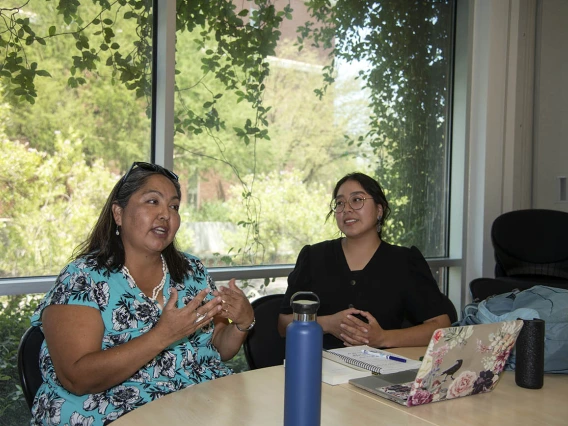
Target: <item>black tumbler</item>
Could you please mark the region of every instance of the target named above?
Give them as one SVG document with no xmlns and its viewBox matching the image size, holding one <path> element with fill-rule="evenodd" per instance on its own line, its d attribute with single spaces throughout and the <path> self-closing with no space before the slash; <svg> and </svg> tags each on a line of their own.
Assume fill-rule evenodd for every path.
<svg viewBox="0 0 568 426">
<path fill-rule="evenodd" d="M 545 321 L 540 319 L 534 319 L 532 320 L 523 320 L 524 324 L 516 343 L 516 354 L 515 381 L 518 386 L 530 389 L 539 389 L 543 387 L 544 371 L 544 352 L 545 330 Z"/>
</svg>

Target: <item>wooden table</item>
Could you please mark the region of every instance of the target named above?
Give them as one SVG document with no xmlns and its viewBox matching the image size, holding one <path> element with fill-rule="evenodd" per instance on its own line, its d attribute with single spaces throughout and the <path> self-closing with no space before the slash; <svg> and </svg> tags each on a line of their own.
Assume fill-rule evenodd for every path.
<svg viewBox="0 0 568 426">
<path fill-rule="evenodd" d="M 515 385 L 513 372 L 506 372 L 493 392 L 410 408 L 404 407 L 348 384 L 333 386 L 322 384 L 322 426 L 375 425 L 443 425 L 451 426 L 472 425 L 568 425 L 568 375 L 545 375 L 544 386 L 541 390 L 526 390 Z M 113 425 L 119 426 L 192 425 L 200 426 L 219 425 L 235 425 L 281 426 L 283 422 L 284 388 L 284 367 L 278 366 L 241 373 L 196 385 L 158 399 L 118 419 Z M 410 358 L 417 358 L 424 353 L 425 348 L 401 348 L 393 351 Z"/>
</svg>

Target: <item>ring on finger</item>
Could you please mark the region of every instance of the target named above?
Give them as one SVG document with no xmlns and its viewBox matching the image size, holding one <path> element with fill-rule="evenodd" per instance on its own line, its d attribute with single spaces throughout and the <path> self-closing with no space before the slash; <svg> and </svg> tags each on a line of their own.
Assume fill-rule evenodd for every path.
<svg viewBox="0 0 568 426">
<path fill-rule="evenodd" d="M 207 316 L 207 312 L 203 313 L 205 314 L 201 314 L 196 310 L 195 309 L 196 317 L 195 323 L 199 323 L 201 321 Z"/>
</svg>

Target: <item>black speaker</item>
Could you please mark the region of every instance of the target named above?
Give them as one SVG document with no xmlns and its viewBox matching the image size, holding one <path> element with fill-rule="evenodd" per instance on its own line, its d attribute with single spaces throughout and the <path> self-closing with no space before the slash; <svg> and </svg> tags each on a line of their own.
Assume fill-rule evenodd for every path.
<svg viewBox="0 0 568 426">
<path fill-rule="evenodd" d="M 518 386 L 530 389 L 539 389 L 543 387 L 544 371 L 544 353 L 545 331 L 545 321 L 540 319 L 534 319 L 532 320 L 523 320 L 524 324 L 516 343 L 516 354 L 515 381 Z"/>
</svg>

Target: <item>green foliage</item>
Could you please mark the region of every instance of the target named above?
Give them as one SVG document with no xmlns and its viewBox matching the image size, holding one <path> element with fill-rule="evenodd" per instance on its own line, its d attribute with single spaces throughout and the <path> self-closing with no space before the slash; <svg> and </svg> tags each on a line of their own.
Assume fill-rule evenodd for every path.
<svg viewBox="0 0 568 426">
<path fill-rule="evenodd" d="M 44 46 L 56 44 L 58 39 L 70 36 L 74 39 L 75 56 L 67 52 L 65 57 L 71 61 L 69 68 L 71 75 L 68 80 L 69 86 L 75 88 L 86 83 L 86 79 L 82 77 L 75 77 L 75 73 L 89 71 L 96 72 L 98 63 L 103 63 L 112 68 L 115 76 L 131 90 L 135 90 L 139 97 L 150 95 L 150 87 L 148 83 L 151 52 L 151 1 L 143 0 L 133 0 L 110 3 L 106 1 L 92 0 L 92 7 L 73 1 L 60 1 L 57 5 L 57 12 L 62 17 L 56 25 L 51 22 L 46 25 L 41 22 L 43 12 L 50 16 L 54 10 L 54 4 L 49 1 L 13 1 L 10 7 L 0 9 L 0 51 L 5 60 L 0 66 L 0 76 L 7 87 L 11 87 L 11 103 L 26 101 L 33 104 L 37 96 L 36 85 L 36 77 L 51 77 L 51 73 L 38 67 L 37 63 L 30 61 L 28 55 L 34 43 Z M 117 36 L 115 18 L 117 17 L 135 21 L 139 37 L 133 45 L 121 48 L 120 40 Z M 34 11 L 28 11 L 31 3 Z"/>
<path fill-rule="evenodd" d="M 223 237 L 230 247 L 235 247 L 235 257 L 242 260 L 236 263 L 258 263 L 259 258 L 264 263 L 294 263 L 298 253 L 305 244 L 309 244 L 332 238 L 337 235 L 337 227 L 333 221 L 324 221 L 329 209 L 331 189 L 320 183 L 304 184 L 300 171 L 274 172 L 265 175 L 255 176 L 254 195 L 246 198 L 246 202 L 253 204 L 256 211 L 261 212 L 252 223 L 247 223 L 248 217 L 243 208 L 239 208 L 242 202 L 237 185 L 232 188 L 232 196 L 227 202 L 231 215 L 231 222 L 241 225 L 236 232 L 226 232 Z M 251 228 L 260 230 L 257 234 L 250 233 Z M 252 250 L 242 249 L 248 247 Z"/>
<path fill-rule="evenodd" d="M 336 68 L 340 62 L 362 61 L 366 66 L 359 71 L 359 77 L 369 94 L 371 112 L 366 135 L 357 138 L 347 137 L 348 143 L 354 145 L 370 144 L 374 153 L 374 174 L 389 192 L 389 198 L 393 203 L 393 228 L 387 230 L 394 240 L 406 245 L 414 244 L 425 250 L 428 256 L 444 255 L 445 241 L 445 224 L 447 194 L 440 186 L 447 181 L 448 126 L 446 119 L 448 113 L 453 27 L 453 1 L 425 0 L 384 0 L 373 2 L 311 0 L 306 3 L 317 24 L 307 23 L 300 28 L 299 43 L 333 47 L 334 62 L 323 70 L 324 86 L 316 92 L 322 97 L 334 80 Z"/>
<path fill-rule="evenodd" d="M 198 209 L 192 217 L 192 220 L 196 222 L 205 222 L 207 221 L 224 222 L 228 221 L 230 211 L 228 206 L 224 202 L 215 200 L 210 202 L 204 203 L 201 208 Z"/>
<path fill-rule="evenodd" d="M 37 34 L 50 34 L 45 45 L 24 46 L 19 52 L 22 67 L 37 61 L 51 75 L 44 78 L 34 78 L 33 85 L 36 95 L 33 104 L 24 101 L 17 95 L 19 88 L 17 81 L 0 73 L 0 91 L 3 85 L 5 98 L 11 105 L 11 118 L 6 123 L 6 132 L 10 138 L 29 142 L 32 148 L 50 153 L 55 152 L 53 133 L 74 134 L 84 142 L 83 150 L 88 158 L 103 158 L 107 164 L 118 164 L 123 169 L 128 167 L 133 158 L 146 158 L 145 141 L 149 139 L 150 124 L 149 119 L 143 112 L 148 110 L 150 52 L 147 45 L 149 28 L 144 17 L 124 19 L 118 2 L 110 9 L 103 8 L 96 2 L 83 2 L 77 10 L 68 11 L 72 3 L 64 2 L 59 3 L 59 15 L 53 2 L 44 0 L 33 0 L 24 4 L 21 9 L 1 9 L 0 16 L 27 16 L 30 20 L 30 25 Z M 113 41 L 120 50 L 94 50 L 94 46 L 109 39 L 111 30 Z M 9 21 L 0 20 L 0 34 L 11 35 Z M 6 47 L 0 46 L 0 56 L 17 54 Z M 129 62 L 117 65 L 122 59 Z M 144 87 L 144 93 L 140 93 L 139 87 Z M 100 66 L 106 60 L 108 66 Z M 109 23 L 112 15 L 112 29 Z M 74 16 L 70 23 L 65 22 Z"/>
<path fill-rule="evenodd" d="M 277 43 L 280 37 L 279 27 L 284 19 L 290 16 L 291 9 L 289 5 L 282 11 L 277 11 L 274 5 L 264 0 L 246 1 L 243 6 L 250 5 L 252 10 L 240 9 L 230 0 L 207 1 L 186 0 L 177 2 L 177 30 L 191 33 L 199 26 L 199 37 L 195 38 L 193 59 L 200 52 L 201 71 L 204 76 L 210 75 L 216 81 L 222 83 L 224 89 L 235 94 L 238 102 L 245 101 L 255 110 L 255 119 L 246 119 L 243 124 L 233 127 L 236 136 L 247 145 L 256 139 L 268 139 L 267 130 L 260 127 L 267 125 L 266 115 L 270 109 L 263 106 L 262 95 L 265 89 L 264 82 L 269 73 L 269 67 L 266 59 L 268 55 L 274 55 Z M 201 109 L 187 109 L 185 118 L 178 121 L 177 131 L 188 131 L 194 135 L 213 130 L 218 131 L 225 128 L 225 120 L 218 114 L 217 101 L 223 96 L 221 92 L 211 92 L 209 99 L 203 103 Z"/>
<path fill-rule="evenodd" d="M 212 202 L 227 211 L 216 207 L 214 212 L 210 212 L 207 201 L 201 205 L 192 218 L 201 221 L 217 220 L 240 224 L 238 236 L 228 232 L 224 234 L 230 241 L 231 253 L 236 264 L 249 264 L 277 261 L 294 261 L 295 255 L 288 253 L 284 256 L 276 252 L 281 247 L 298 246 L 289 240 L 288 235 L 281 235 L 281 243 L 264 245 L 272 236 L 262 235 L 271 228 L 284 227 L 283 220 L 276 215 L 266 217 L 266 204 L 257 202 L 259 191 L 264 191 L 264 186 L 256 184 L 275 170 L 292 170 L 301 182 L 298 186 L 327 182 L 326 204 L 333 185 L 339 176 L 357 168 L 354 157 L 362 152 L 361 148 L 347 146 L 340 135 L 349 131 L 364 105 L 359 100 L 353 102 L 338 115 L 336 97 L 319 100 L 310 93 L 320 80 L 321 59 L 316 52 L 305 51 L 301 57 L 290 43 L 283 41 L 278 44 L 279 57 L 269 59 L 271 73 L 266 79 L 265 102 L 272 107 L 267 117 L 272 141 L 258 140 L 247 145 L 236 139 L 231 130 L 243 117 L 254 112 L 238 101 L 234 94 L 226 92 L 218 106 L 219 114 L 227 118 L 227 128 L 218 132 L 190 136 L 177 134 L 176 149 L 183 154 L 176 158 L 176 164 L 183 164 L 182 169 L 199 176 L 201 183 L 214 178 L 211 170 L 234 189 L 219 191 L 219 198 L 227 203 Z M 185 37 L 178 40 L 179 67 L 186 71 L 175 81 L 186 82 L 183 87 L 193 87 L 190 92 L 180 90 L 178 94 L 179 105 L 188 104 L 195 97 L 200 98 L 221 90 L 217 79 L 204 77 L 195 88 L 189 81 L 190 76 L 196 78 L 192 68 L 197 52 L 190 53 L 186 47 L 191 45 L 191 38 Z M 306 225 L 304 241 L 316 242 L 322 217 Z M 278 197 L 284 197 L 284 190 L 277 184 L 270 192 L 274 197 L 269 204 L 278 203 Z M 353 88 L 342 84 L 334 93 L 345 99 Z M 211 220 L 202 212 L 212 213 Z M 260 216 L 264 225 L 258 226 Z M 271 222 L 275 219 L 279 221 L 278 225 Z"/>
<path fill-rule="evenodd" d="M 192 252 L 190 249 L 192 245 L 192 241 L 194 240 L 194 235 L 191 229 L 186 225 L 192 221 L 191 216 L 191 212 L 186 208 L 180 210 L 180 217 L 181 221 L 180 226 L 176 235 L 176 242 L 178 249 L 184 252 Z M 187 204 L 184 206 L 187 207 Z"/>
<path fill-rule="evenodd" d="M 52 155 L 36 151 L 21 143 L 7 140 L 0 127 L 0 183 L 0 198 L 1 212 L 4 219 L 0 224 L 0 239 L 4 248 L 3 254 L 0 258 L 0 276 L 11 276 L 56 274 L 68 261 L 78 243 L 84 240 L 96 221 L 101 208 L 117 178 L 105 168 L 100 160 L 88 165 L 85 161 L 80 140 L 63 139 L 60 134 L 55 137 L 56 152 Z"/>
<path fill-rule="evenodd" d="M 60 16 L 57 23 L 20 17 L 28 14 L 34 17 L 53 15 L 53 3 L 42 0 L 36 0 L 16 7 L 0 9 L 0 53 L 5 59 L 0 65 L 0 82 L 8 89 L 9 101 L 15 105 L 25 101 L 35 103 L 39 86 L 36 82 L 36 76 L 60 76 L 75 93 L 83 86 L 96 84 L 95 75 L 136 93 L 137 98 L 150 99 L 151 25 L 152 2 L 148 0 L 134 0 L 111 3 L 92 0 L 92 4 L 75 2 L 58 2 L 57 11 Z M 259 139 L 269 140 L 266 116 L 271 109 L 263 105 L 264 81 L 270 72 L 266 57 L 274 54 L 280 35 L 279 27 L 284 19 L 292 17 L 289 4 L 279 11 L 269 2 L 258 0 L 244 2 L 251 5 L 251 10 L 236 7 L 230 0 L 177 1 L 177 27 L 180 37 L 184 32 L 192 33 L 191 58 L 195 64 L 201 64 L 199 74 L 210 77 L 221 85 L 213 92 L 204 87 L 208 95 L 197 104 L 187 104 L 176 115 L 176 131 L 195 135 L 225 130 L 225 118 L 219 114 L 218 100 L 223 97 L 223 91 L 229 91 L 237 97 L 237 102 L 245 101 L 253 110 L 252 116 L 232 126 L 232 134 L 247 145 Z M 54 66 L 51 72 L 39 70 L 36 62 L 32 62 L 40 51 L 40 57 L 68 58 L 55 64 L 42 60 L 42 64 Z M 39 41 L 46 49 L 30 49 L 35 41 Z M 111 70 L 111 74 L 100 70 L 100 63 Z M 183 91 L 184 83 L 179 75 L 178 89 Z M 25 47 L 22 43 L 24 36 L 31 41 Z M 69 58 L 69 49 L 77 52 Z M 106 102 L 97 102 L 98 107 Z M 35 34 L 46 34 L 42 38 Z"/>
<path fill-rule="evenodd" d="M 29 424 L 30 416 L 29 411 L 21 390 L 17 368 L 17 351 L 20 339 L 30 325 L 29 317 L 38 305 L 39 295 L 27 295 L 25 296 L 0 296 L 0 334 L 2 338 L 0 345 L 0 424 L 13 426 Z"/>
</svg>

